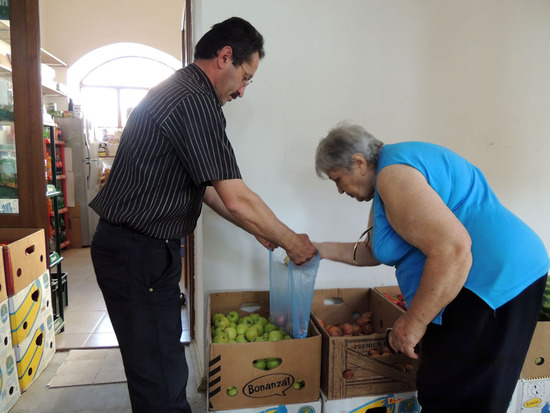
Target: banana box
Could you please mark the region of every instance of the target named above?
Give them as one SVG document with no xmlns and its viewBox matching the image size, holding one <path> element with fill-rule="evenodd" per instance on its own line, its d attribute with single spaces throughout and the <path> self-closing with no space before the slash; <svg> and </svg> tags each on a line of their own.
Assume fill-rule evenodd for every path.
<svg viewBox="0 0 550 413">
<path fill-rule="evenodd" d="M 44 229 L 28 228 L 0 228 L 0 242 L 2 246 L 6 286 L 8 297 L 13 296 L 28 286 L 37 278 L 47 270 L 47 261 Z"/>
<path fill-rule="evenodd" d="M 15 404 L 20 397 L 21 393 L 18 377 L 14 351 L 12 350 L 0 357 L 0 412 L 8 412 Z"/>
<path fill-rule="evenodd" d="M 50 275 L 47 269 L 41 276 L 37 278 L 29 285 L 13 296 L 8 298 L 10 316 L 11 330 L 13 345 L 16 346 L 23 342 L 34 330 L 42 313 L 53 312 L 51 298 L 51 288 Z"/>
<path fill-rule="evenodd" d="M 417 399 L 417 391 L 412 392 L 392 393 L 375 396 L 346 398 L 329 400 L 323 393 L 321 395 L 323 412 L 338 413 L 365 413 L 377 411 L 383 411 L 386 413 L 421 413 L 421 408 Z"/>
<path fill-rule="evenodd" d="M 38 322 L 29 335 L 23 342 L 18 345 L 14 346 L 20 388 L 22 392 L 28 388 L 47 366 L 53 357 L 56 351 L 55 342 L 55 335 L 53 315 L 50 306 L 50 311 L 42 313 L 37 320 Z"/>
<path fill-rule="evenodd" d="M 0 303 L 0 358 L 2 358 L 8 354 L 13 352 L 13 348 L 11 334 L 11 328 L 9 314 L 9 308 L 8 299 L 6 299 Z"/>
<path fill-rule="evenodd" d="M 8 296 L 7 291 L 6 278 L 5 274 L 4 265 L 3 255 L 4 254 L 0 253 L 0 302 L 3 302 Z"/>
</svg>

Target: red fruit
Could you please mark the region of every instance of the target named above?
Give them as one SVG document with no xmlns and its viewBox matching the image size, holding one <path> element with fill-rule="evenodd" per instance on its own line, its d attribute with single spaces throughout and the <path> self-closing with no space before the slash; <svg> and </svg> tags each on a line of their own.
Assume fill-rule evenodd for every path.
<svg viewBox="0 0 550 413">
<path fill-rule="evenodd" d="M 323 320 L 319 318 L 317 318 L 317 320 L 319 324 L 322 328 L 325 328 L 325 325 Z"/>
<path fill-rule="evenodd" d="M 354 330 L 352 325 L 349 323 L 344 323 L 340 326 L 341 332 L 342 330 L 343 335 L 352 335 Z"/>
<path fill-rule="evenodd" d="M 358 324 L 353 324 L 352 327 L 352 334 L 353 336 L 357 336 L 362 334 L 362 329 L 360 325 Z"/>
<path fill-rule="evenodd" d="M 370 322 L 363 326 L 362 325 L 362 330 L 363 334 L 368 335 L 372 334 L 374 333 L 374 329 L 372 324 Z"/>
<path fill-rule="evenodd" d="M 350 369 L 345 369 L 343 373 L 343 377 L 346 379 L 348 379 L 352 378 L 354 374 L 352 370 Z"/>
<path fill-rule="evenodd" d="M 330 336 L 343 336 L 343 333 L 341 329 L 337 326 L 332 326 L 329 330 L 328 332 Z"/>
</svg>

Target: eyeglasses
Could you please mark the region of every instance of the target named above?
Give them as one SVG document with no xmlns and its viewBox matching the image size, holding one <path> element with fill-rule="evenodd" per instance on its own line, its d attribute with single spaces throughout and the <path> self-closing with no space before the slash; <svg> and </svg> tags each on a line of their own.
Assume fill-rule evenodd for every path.
<svg viewBox="0 0 550 413">
<path fill-rule="evenodd" d="M 253 82 L 252 77 L 247 71 L 241 63 L 240 66 L 242 68 L 246 75 L 246 78 L 243 79 L 243 83 L 245 87 L 249 85 Z"/>
<path fill-rule="evenodd" d="M 370 242 L 370 234 L 374 226 L 370 226 L 372 227 L 367 228 L 360 236 L 354 246 L 353 251 L 353 264 L 356 265 L 358 264 L 357 259 L 357 249 L 362 240 L 365 235 L 367 236 L 365 245 L 367 248 Z"/>
</svg>

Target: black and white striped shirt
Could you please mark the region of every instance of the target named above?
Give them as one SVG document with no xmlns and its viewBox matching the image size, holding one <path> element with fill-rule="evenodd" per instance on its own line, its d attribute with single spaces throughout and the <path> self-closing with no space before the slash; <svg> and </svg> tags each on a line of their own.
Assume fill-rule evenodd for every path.
<svg viewBox="0 0 550 413">
<path fill-rule="evenodd" d="M 148 94 L 132 112 L 121 136 L 119 147 L 106 184 L 89 205 L 105 220 L 115 225 L 120 225 L 151 237 L 163 239 L 178 239 L 193 231 L 201 211 L 204 192 L 212 180 L 241 179 L 234 152 L 225 132 L 226 122 L 220 101 L 210 80 L 196 65 L 190 64 L 150 90 Z"/>
</svg>

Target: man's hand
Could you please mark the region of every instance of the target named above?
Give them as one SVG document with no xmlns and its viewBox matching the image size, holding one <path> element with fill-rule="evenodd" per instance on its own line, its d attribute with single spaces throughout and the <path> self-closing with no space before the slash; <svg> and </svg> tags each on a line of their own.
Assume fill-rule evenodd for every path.
<svg viewBox="0 0 550 413">
<path fill-rule="evenodd" d="M 309 261 L 315 257 L 317 253 L 317 249 L 311 242 L 309 238 L 306 234 L 296 234 L 296 240 L 292 244 L 292 246 L 287 249 L 286 252 L 288 256 L 293 262 L 295 264 L 299 266 Z"/>
</svg>

